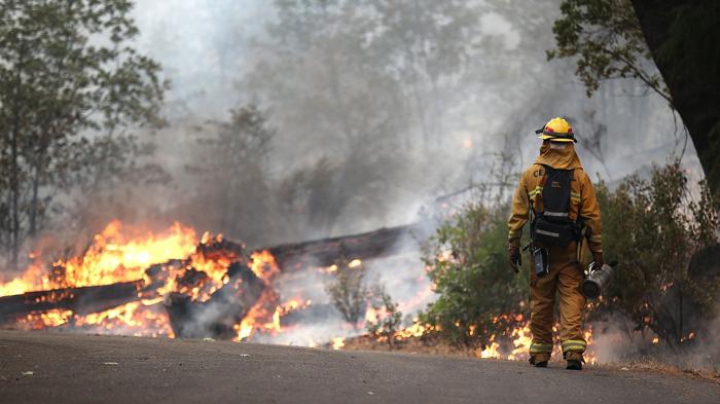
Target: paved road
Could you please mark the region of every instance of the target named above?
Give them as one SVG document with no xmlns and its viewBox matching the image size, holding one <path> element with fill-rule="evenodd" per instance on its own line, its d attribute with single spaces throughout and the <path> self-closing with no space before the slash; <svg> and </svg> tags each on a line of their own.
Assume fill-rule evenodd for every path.
<svg viewBox="0 0 720 404">
<path fill-rule="evenodd" d="M 203 403 L 311 403 L 315 404 L 374 403 L 523 403 L 534 404 L 571 402 L 581 404 L 604 403 L 693 403 L 720 403 L 720 385 L 707 381 L 648 373 L 639 373 L 591 367 L 581 372 L 566 371 L 559 362 L 546 369 L 538 369 L 519 363 L 366 352 L 336 352 L 324 350 L 231 343 L 69 335 L 62 334 L 6 332 L 0 333 L 0 403 L 43 403 L 47 404 L 80 403 Z"/>
</svg>

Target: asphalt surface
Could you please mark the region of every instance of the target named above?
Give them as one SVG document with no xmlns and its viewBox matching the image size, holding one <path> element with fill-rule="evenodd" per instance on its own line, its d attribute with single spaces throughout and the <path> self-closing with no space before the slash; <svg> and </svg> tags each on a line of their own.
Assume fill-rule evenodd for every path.
<svg viewBox="0 0 720 404">
<path fill-rule="evenodd" d="M 658 374 L 589 367 L 580 372 L 565 370 L 561 363 L 556 362 L 546 369 L 537 369 L 522 363 L 352 351 L 348 352 L 235 343 L 17 332 L 0 331 L 0 403 L 43 403 L 47 404 L 80 403 L 318 403 L 530 403 L 534 404 L 571 402 L 580 404 L 603 403 L 694 403 L 720 403 L 720 385 L 709 381 Z"/>
</svg>

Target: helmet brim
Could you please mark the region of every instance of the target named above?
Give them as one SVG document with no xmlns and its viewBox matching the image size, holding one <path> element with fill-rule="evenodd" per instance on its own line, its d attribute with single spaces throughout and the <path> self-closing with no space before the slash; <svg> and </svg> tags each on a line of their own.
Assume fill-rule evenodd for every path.
<svg viewBox="0 0 720 404">
<path fill-rule="evenodd" d="M 547 140 L 555 142 L 573 143 L 577 143 L 577 140 L 573 138 L 566 138 L 556 137 L 544 134 L 543 134 L 538 137 L 538 138 L 542 140 Z"/>
</svg>

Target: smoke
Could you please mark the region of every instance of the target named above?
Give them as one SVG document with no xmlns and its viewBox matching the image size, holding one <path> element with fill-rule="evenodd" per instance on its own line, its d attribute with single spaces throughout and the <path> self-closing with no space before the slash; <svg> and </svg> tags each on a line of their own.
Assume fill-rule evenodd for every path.
<svg viewBox="0 0 720 404">
<path fill-rule="evenodd" d="M 209 197 L 202 203 L 188 203 L 178 211 L 176 202 L 196 193 L 200 178 L 187 174 L 187 163 L 209 158 L 197 147 L 198 127 L 209 137 L 213 130 L 204 125 L 209 119 L 229 121 L 228 111 L 253 102 L 267 113 L 268 125 L 276 131 L 263 175 L 270 193 L 222 214 L 228 217 L 243 217 L 237 210 L 256 212 L 271 199 L 287 199 L 288 184 L 294 185 L 293 193 L 302 195 L 286 204 L 288 226 L 268 226 L 263 237 L 256 237 L 257 225 L 245 231 L 231 231 L 229 235 L 268 243 L 343 234 L 415 221 L 420 208 L 436 197 L 484 180 L 509 137 L 515 147 L 511 156 L 517 172 L 534 159 L 538 145 L 532 133 L 548 119 L 558 115 L 572 117 L 581 140 L 578 149 L 586 170 L 597 178 L 616 179 L 659 162 L 684 145 L 669 109 L 659 97 L 642 94 L 644 88 L 632 81 L 605 82 L 593 99 L 586 99 L 584 86 L 575 79 L 571 61 L 546 62 L 544 51 L 555 45 L 550 26 L 559 13 L 559 2 L 537 2 L 532 5 L 510 6 L 492 1 L 482 5 L 469 2 L 458 9 L 429 2 L 400 2 L 386 13 L 396 12 L 395 26 L 382 19 L 372 37 L 360 38 L 363 20 L 330 3 L 323 10 L 318 4 L 302 10 L 278 3 L 254 0 L 234 1 L 183 0 L 185 1 L 138 1 L 134 12 L 142 34 L 138 42 L 140 49 L 161 62 L 173 86 L 166 110 L 170 126 L 157 136 L 157 158 L 174 178 L 174 189 L 161 191 L 151 197 L 171 216 L 214 231 L 223 231 L 218 224 L 205 222 L 190 210 L 229 210 Z M 451 16 L 455 25 L 472 34 L 468 36 L 448 30 L 450 39 L 433 37 L 433 26 L 417 26 L 415 20 L 424 13 Z M 408 54 L 397 40 L 401 34 L 411 34 L 443 51 L 424 53 L 411 42 Z M 607 128 L 595 144 L 605 162 L 586 150 L 584 138 L 594 137 L 598 123 Z M 691 145 L 686 152 L 693 168 L 698 168 Z"/>
<path fill-rule="evenodd" d="M 680 349 L 671 347 L 664 341 L 658 338 L 651 332 L 643 333 L 633 328 L 632 324 L 620 316 L 615 315 L 604 319 L 600 322 L 592 322 L 589 326 L 593 329 L 592 342 L 589 349 L 592 355 L 601 364 L 611 364 L 646 363 L 672 367 L 684 370 L 695 370 L 700 369 L 718 372 L 720 360 L 720 344 L 714 336 L 720 331 L 720 318 L 717 317 L 704 326 L 691 343 L 687 343 Z"/>
<path fill-rule="evenodd" d="M 700 341 L 696 351 L 697 353 L 691 357 L 691 365 L 695 368 L 700 368 L 711 369 L 717 374 L 720 370 L 720 340 L 715 336 L 720 335 L 720 316 L 716 316 L 716 317 L 707 328 L 707 334 Z M 715 313 L 720 313 L 720 305 L 715 309 Z"/>
<path fill-rule="evenodd" d="M 631 358 L 636 358 L 642 355 L 642 348 L 647 346 L 650 343 L 640 335 L 632 330 L 632 325 L 628 323 L 626 319 L 614 315 L 606 318 L 601 322 L 594 322 L 588 325 L 593 329 L 592 338 L 592 344 L 590 348 L 593 356 L 597 359 L 598 363 L 626 363 Z"/>
</svg>

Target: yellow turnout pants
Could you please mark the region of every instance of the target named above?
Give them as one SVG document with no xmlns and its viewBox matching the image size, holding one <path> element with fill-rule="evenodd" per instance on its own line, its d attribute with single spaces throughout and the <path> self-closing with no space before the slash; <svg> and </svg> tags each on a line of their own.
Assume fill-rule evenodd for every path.
<svg viewBox="0 0 720 404">
<path fill-rule="evenodd" d="M 556 298 L 558 302 L 561 346 L 564 354 L 570 351 L 585 352 L 586 342 L 583 337 L 582 328 L 583 310 L 586 300 L 580 291 L 580 287 L 584 277 L 581 266 L 577 261 L 576 244 L 572 244 L 565 248 L 550 248 L 548 252 L 549 256 L 549 273 L 542 277 L 537 277 L 533 270 L 531 274 L 531 296 L 530 300 L 531 314 L 531 329 L 533 340 L 530 349 L 530 354 L 551 353 L 553 349 L 553 338 L 554 314 Z"/>
</svg>

